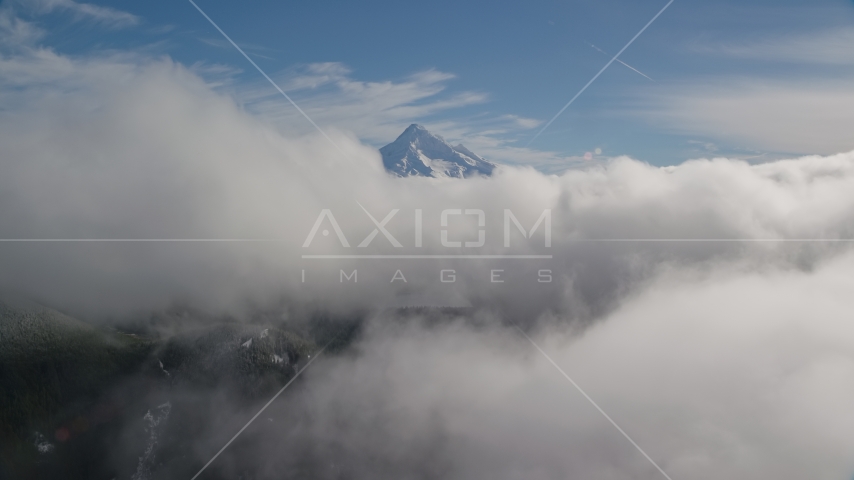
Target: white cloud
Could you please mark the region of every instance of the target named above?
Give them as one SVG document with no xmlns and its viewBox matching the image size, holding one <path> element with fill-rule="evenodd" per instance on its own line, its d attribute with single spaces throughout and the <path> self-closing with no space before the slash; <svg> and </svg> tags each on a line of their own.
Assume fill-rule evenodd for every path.
<svg viewBox="0 0 854 480">
<path fill-rule="evenodd" d="M 758 479 L 848 478 L 852 473 L 854 377 L 854 327 L 849 316 L 854 304 L 854 257 L 848 255 L 810 273 L 774 269 L 760 273 L 716 271 L 705 275 L 671 270 L 625 301 L 615 312 L 580 335 L 567 335 L 565 323 L 545 330 L 534 337 L 559 365 L 673 478 L 754 480 Z M 420 323 L 380 317 L 368 328 L 353 354 L 315 368 L 304 392 L 294 392 L 274 414 L 289 429 L 265 428 L 262 445 L 245 460 L 271 474 L 311 457 L 321 466 L 331 461 L 357 478 L 399 478 L 413 471 L 441 472 L 442 478 L 565 478 L 658 479 L 663 477 L 553 367 L 510 328 L 486 328 L 487 319 Z"/>
<path fill-rule="evenodd" d="M 851 86 L 854 73 L 849 67 L 854 66 L 854 28 L 841 27 L 805 33 L 779 34 L 738 41 L 709 42 L 691 47 L 692 52 L 706 55 L 711 61 L 720 62 L 722 57 L 750 60 L 750 66 L 739 66 L 740 74 L 713 74 L 663 85 L 645 87 L 636 92 L 634 105 L 622 110 L 671 131 L 689 136 L 700 135 L 731 147 L 771 153 L 800 154 L 814 153 L 829 154 L 854 148 L 848 126 L 854 124 L 854 90 Z"/>
<path fill-rule="evenodd" d="M 0 41 L 2 46 L 11 47 L 22 45 L 29 45 L 39 40 L 44 35 L 44 31 L 30 22 L 21 19 L 17 16 L 7 7 L 0 7 Z"/>
<path fill-rule="evenodd" d="M 805 64 L 809 65 L 850 66 L 854 65 L 854 51 L 851 47 L 854 43 L 854 27 L 826 29 L 808 33 L 793 33 L 762 38 L 750 42 L 713 44 L 694 47 L 694 50 L 700 53 L 713 54 L 745 59 Z"/>
<path fill-rule="evenodd" d="M 311 117 L 321 124 L 350 130 L 369 141 L 391 141 L 414 119 L 485 102 L 488 96 L 477 92 L 462 92 L 451 95 L 440 95 L 446 91 L 445 83 L 454 77 L 447 73 L 431 70 L 416 73 L 399 81 L 366 82 L 353 79 L 349 68 L 339 63 L 309 64 L 301 69 L 276 76 L 281 87 L 292 96 Z M 239 97 L 249 109 L 277 122 L 292 131 L 306 126 L 303 118 L 288 105 L 272 87 L 259 80 L 252 87 L 238 90 Z"/>
<path fill-rule="evenodd" d="M 508 114 L 503 116 L 500 118 L 514 121 L 520 128 L 528 129 L 532 129 L 540 126 L 543 122 L 540 120 L 530 118 L 522 117 L 515 115 Z"/>
<path fill-rule="evenodd" d="M 646 90 L 633 113 L 647 121 L 660 124 L 671 131 L 688 135 L 701 135 L 738 147 L 794 154 L 816 153 L 825 154 L 850 150 L 854 145 L 849 127 L 854 123 L 854 92 L 850 87 L 850 80 L 801 79 L 795 80 L 724 77 L 698 79 L 694 82 L 672 85 L 653 90 Z"/>
<path fill-rule="evenodd" d="M 34 251 L 4 258 L 4 285 L 39 292 L 47 298 L 99 309 L 165 304 L 177 297 L 232 306 L 247 294 L 265 300 L 286 291 L 305 302 L 327 295 L 328 282 L 291 290 L 299 280 L 300 247 L 321 208 L 333 208 L 350 240 L 367 237 L 372 225 L 354 202 L 358 201 L 376 216 L 398 207 L 402 211 L 390 227 L 406 244 L 413 244 L 408 223 L 415 208 L 424 208 L 428 228 L 438 228 L 438 212 L 445 204 L 489 209 L 488 237 L 492 251 L 500 251 L 504 207 L 531 221 L 546 207 L 554 212 L 554 246 L 560 253 L 552 266 L 562 271 L 560 280 L 548 288 L 521 287 L 505 292 L 487 282 L 489 264 L 468 266 L 453 294 L 481 303 L 506 304 L 506 308 L 555 308 L 586 317 L 609 308 L 624 278 L 641 278 L 655 270 L 661 258 L 690 263 L 720 256 L 740 258 L 738 245 L 679 250 L 671 259 L 672 245 L 643 247 L 644 260 L 629 260 L 621 249 L 590 253 L 576 238 L 723 237 L 852 237 L 854 162 L 851 154 L 807 158 L 755 166 L 726 159 L 695 161 L 663 170 L 624 157 L 601 166 L 550 177 L 529 169 L 506 168 L 494 179 L 451 183 L 426 179 L 396 180 L 382 173 L 377 150 L 360 144 L 351 134 L 333 129 L 329 132 L 354 164 L 318 135 L 282 135 L 260 119 L 240 110 L 232 98 L 215 92 L 191 71 L 168 60 L 146 60 L 133 56 L 71 59 L 40 49 L 29 54 L 3 58 L 0 99 L 7 114 L 2 117 L 0 211 L 2 237 L 239 237 L 283 239 L 273 250 L 235 245 L 217 254 L 206 248 L 184 250 L 158 247 L 126 257 L 124 248 L 85 249 L 90 254 L 49 259 Z M 414 290 L 441 297 L 449 293 L 433 281 L 432 265 L 413 266 L 406 288 L 376 288 L 377 282 L 336 296 L 339 306 L 385 303 Z M 762 260 L 792 262 L 785 248 L 773 244 L 748 250 Z M 354 263 L 318 264 L 313 276 L 334 278 L 338 268 L 356 268 Z M 113 292 L 109 300 L 92 303 L 83 292 L 95 287 Z M 386 273 L 379 264 L 362 272 L 367 278 L 383 278 Z M 536 264 L 516 266 L 513 274 L 536 275 Z M 221 268 L 221 272 L 248 272 L 239 283 L 230 275 L 204 274 Z M 514 246 L 519 253 L 537 253 L 534 243 Z M 430 237 L 424 251 L 442 251 L 437 239 Z M 340 76 L 339 69 L 326 66 L 314 73 Z M 64 283 L 72 270 L 76 279 L 72 286 Z M 132 279 L 124 274 L 129 268 L 140 274 Z M 569 300 L 560 299 L 567 289 L 574 291 Z M 835 250 L 818 250 L 819 259 Z M 489 136 L 477 147 L 489 148 Z"/>
<path fill-rule="evenodd" d="M 449 118 L 449 112 L 488 102 L 488 94 L 471 91 L 448 93 L 447 85 L 455 75 L 435 70 L 418 72 L 398 81 L 367 82 L 355 79 L 351 70 L 341 63 L 329 62 L 309 65 L 275 76 L 277 82 L 320 125 L 352 131 L 360 138 L 379 146 L 391 142 L 411 123 L 423 123 L 427 128 L 454 143 L 463 143 L 476 153 L 493 161 L 506 164 L 533 166 L 544 171 L 559 172 L 578 165 L 583 159 L 560 155 L 556 153 L 512 146 L 516 139 L 541 123 L 537 120 L 514 115 L 462 114 Z M 265 117 L 289 133 L 310 131 L 312 127 L 267 83 L 258 80 L 251 87 L 235 86 L 233 92 L 249 110 Z"/>
<path fill-rule="evenodd" d="M 138 16 L 119 10 L 109 7 L 105 7 L 88 3 L 80 3 L 73 0 L 31 0 L 24 2 L 19 2 L 24 5 L 33 8 L 40 13 L 48 13 L 56 11 L 64 11 L 69 13 L 80 20 L 90 20 L 101 24 L 110 28 L 122 28 L 136 25 L 141 21 Z"/>
<path fill-rule="evenodd" d="M 732 148 L 791 155 L 814 153 L 829 154 L 854 148 L 848 126 L 854 124 L 854 94 L 850 87 L 854 74 L 850 67 L 854 66 L 854 29 L 846 26 L 803 33 L 774 34 L 741 41 L 711 42 L 689 47 L 693 54 L 702 54 L 710 63 L 719 64 L 725 59 L 743 59 L 751 62 L 729 67 L 731 72 L 682 79 L 640 89 L 633 105 L 621 110 L 671 131 L 689 136 L 702 136 Z M 741 73 L 731 73 L 735 67 Z"/>
</svg>

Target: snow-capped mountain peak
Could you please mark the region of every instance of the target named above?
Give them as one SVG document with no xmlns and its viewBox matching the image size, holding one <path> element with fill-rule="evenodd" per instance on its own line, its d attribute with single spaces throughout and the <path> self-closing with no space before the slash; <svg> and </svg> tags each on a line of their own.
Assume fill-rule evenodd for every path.
<svg viewBox="0 0 854 480">
<path fill-rule="evenodd" d="M 393 142 L 380 149 L 384 166 L 386 170 L 400 177 L 414 176 L 447 177 L 465 178 L 475 176 L 488 176 L 492 174 L 496 165 L 487 161 L 470 151 L 461 144 L 452 147 L 441 137 L 431 133 L 421 125 L 412 124 Z"/>
</svg>

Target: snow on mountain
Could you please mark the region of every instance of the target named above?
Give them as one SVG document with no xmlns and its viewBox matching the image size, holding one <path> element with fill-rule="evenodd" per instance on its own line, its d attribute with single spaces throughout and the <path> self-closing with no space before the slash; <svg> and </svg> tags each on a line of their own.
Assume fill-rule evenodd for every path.
<svg viewBox="0 0 854 480">
<path fill-rule="evenodd" d="M 496 166 L 473 153 L 462 145 L 452 146 L 445 142 L 443 138 L 428 131 L 422 126 L 413 123 L 393 142 L 380 149 L 384 166 L 386 170 L 400 177 L 417 176 L 465 178 L 475 176 L 488 176 L 492 174 Z"/>
</svg>

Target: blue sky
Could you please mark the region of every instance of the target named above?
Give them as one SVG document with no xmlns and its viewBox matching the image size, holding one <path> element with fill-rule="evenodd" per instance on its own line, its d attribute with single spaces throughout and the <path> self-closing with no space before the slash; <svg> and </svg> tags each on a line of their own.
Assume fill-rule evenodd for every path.
<svg viewBox="0 0 854 480">
<path fill-rule="evenodd" d="M 854 4 L 851 0 L 785 1 L 716 1 L 678 0 L 619 58 L 653 80 L 615 63 L 527 149 L 528 141 L 610 58 L 590 45 L 614 55 L 667 2 L 614 0 L 494 2 L 481 1 L 412 3 L 385 1 L 245 2 L 202 0 L 196 2 L 324 127 L 352 131 L 366 143 L 381 147 L 410 123 L 419 123 L 491 159 L 506 163 L 530 164 L 548 172 L 583 163 L 586 151 L 601 159 L 624 154 L 661 166 L 699 157 L 726 156 L 758 161 L 811 153 L 826 154 L 854 149 L 854 135 L 845 134 L 854 122 Z M 113 2 L 74 3 L 70 0 L 42 0 L 4 5 L 46 32 L 38 42 L 63 54 L 81 56 L 132 52 L 171 58 L 190 67 L 217 88 L 288 133 L 310 128 L 293 110 L 187 1 Z"/>
</svg>

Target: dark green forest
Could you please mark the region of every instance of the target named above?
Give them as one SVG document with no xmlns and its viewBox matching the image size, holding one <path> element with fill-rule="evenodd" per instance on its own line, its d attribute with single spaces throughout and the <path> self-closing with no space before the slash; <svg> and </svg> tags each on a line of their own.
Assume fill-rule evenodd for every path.
<svg viewBox="0 0 854 480">
<path fill-rule="evenodd" d="M 245 322 L 227 318 L 200 318 L 190 313 L 157 315 L 125 324 L 123 328 L 83 321 L 39 305 L 19 302 L 0 305 L 0 478 L 29 479 L 167 478 L 170 472 L 186 472 L 197 466 L 195 460 L 186 458 L 197 435 L 205 435 L 207 424 L 206 413 L 215 392 L 227 392 L 228 402 L 238 406 L 252 405 L 268 397 L 292 377 L 308 356 L 331 341 L 330 352 L 342 349 L 355 334 L 355 324 L 322 317 L 277 323 L 264 316 Z M 156 436 L 160 448 L 154 464 L 148 465 L 146 445 L 152 442 L 157 414 L 171 415 L 168 427 Z"/>
</svg>

